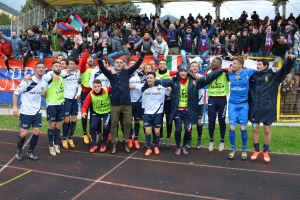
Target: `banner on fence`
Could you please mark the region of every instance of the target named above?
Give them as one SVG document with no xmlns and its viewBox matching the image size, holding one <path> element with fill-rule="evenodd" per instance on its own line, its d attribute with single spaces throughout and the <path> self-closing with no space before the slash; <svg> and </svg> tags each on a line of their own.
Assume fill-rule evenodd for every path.
<svg viewBox="0 0 300 200">
<path fill-rule="evenodd" d="M 23 79 L 26 74 L 33 74 L 34 72 L 35 66 L 39 59 L 28 59 L 26 66 L 27 66 L 25 70 L 22 70 L 22 60 L 9 60 L 9 65 L 14 71 L 11 73 L 7 71 L 5 66 L 4 59 L 0 57 L 0 103 L 7 103 L 12 104 L 12 95 L 14 91 L 18 86 Z M 171 55 L 167 57 L 167 64 L 168 70 L 176 71 L 178 66 L 182 63 L 181 55 Z M 247 68 L 256 69 L 256 61 L 252 60 L 245 60 L 244 66 Z M 45 58 L 45 64 L 47 68 L 51 68 L 51 63 L 57 58 Z M 229 67 L 232 63 L 232 61 L 226 61 L 224 59 L 222 64 L 223 68 Z M 143 62 L 143 64 L 153 61 L 153 56 L 146 56 Z M 135 59 L 133 60 L 138 60 L 139 56 L 131 56 L 130 60 Z M 96 58 L 94 61 L 97 66 L 98 64 Z M 159 59 L 164 59 L 162 55 Z M 212 60 L 214 57 L 209 58 Z M 81 61 L 81 58 L 78 59 Z"/>
</svg>

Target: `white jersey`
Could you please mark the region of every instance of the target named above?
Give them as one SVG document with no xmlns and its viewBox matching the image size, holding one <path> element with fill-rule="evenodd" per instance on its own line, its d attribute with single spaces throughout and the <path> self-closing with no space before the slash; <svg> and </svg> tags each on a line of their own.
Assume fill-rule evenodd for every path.
<svg viewBox="0 0 300 200">
<path fill-rule="evenodd" d="M 142 98 L 142 94 L 141 90 L 136 87 L 136 89 L 130 89 L 131 102 L 141 102 Z M 136 86 L 142 84 L 142 78 L 136 74 L 129 79 L 129 83 L 130 85 L 134 85 Z"/>
<path fill-rule="evenodd" d="M 41 107 L 41 95 L 43 95 L 46 87 L 45 82 L 41 80 L 43 79 L 38 79 L 34 76 L 29 80 L 27 84 L 26 81 L 22 81 L 14 93 L 15 94 L 19 96 L 21 95 L 21 105 L 20 112 L 21 114 L 30 115 L 34 115 L 40 112 Z"/>
<path fill-rule="evenodd" d="M 164 104 L 165 98 L 165 96 L 167 89 L 159 85 L 160 86 L 155 86 L 148 88 L 143 92 L 142 97 L 142 108 L 144 108 L 144 114 L 154 114 L 163 113 Z"/>
<path fill-rule="evenodd" d="M 100 80 L 102 84 L 102 87 L 111 87 L 111 85 L 109 79 L 99 70 L 101 69 L 94 69 L 91 74 L 90 77 L 89 82 L 90 88 L 93 88 L 93 81 L 96 79 Z"/>
<path fill-rule="evenodd" d="M 60 75 L 63 77 L 64 81 L 64 97 L 68 99 L 77 99 L 78 95 L 78 85 L 79 87 L 78 81 L 80 78 L 80 72 L 79 70 L 72 72 L 71 70 L 69 74 L 63 70 L 62 70 Z"/>
</svg>

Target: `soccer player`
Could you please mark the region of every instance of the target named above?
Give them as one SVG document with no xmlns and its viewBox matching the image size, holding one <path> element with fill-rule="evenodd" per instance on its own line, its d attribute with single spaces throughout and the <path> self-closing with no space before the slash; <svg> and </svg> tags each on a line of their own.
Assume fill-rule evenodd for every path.
<svg viewBox="0 0 300 200">
<path fill-rule="evenodd" d="M 49 146 L 49 150 L 51 155 L 55 156 L 55 155 L 60 153 L 58 142 L 60 135 L 60 131 L 62 122 L 64 118 L 64 104 L 65 100 L 64 91 L 64 81 L 62 77 L 60 75 L 61 71 L 60 67 L 60 63 L 56 61 L 52 62 L 52 69 L 53 73 L 44 74 L 43 79 L 46 83 L 47 91 L 45 95 L 46 97 L 47 109 L 47 113 L 49 121 L 49 125 L 47 133 L 48 134 Z M 53 78 L 52 74 L 55 74 Z"/>
<path fill-rule="evenodd" d="M 32 125 L 33 133 L 30 141 L 30 145 L 27 154 L 28 158 L 35 160 L 38 160 L 39 158 L 33 151 L 38 141 L 39 136 L 40 132 L 40 128 L 42 125 L 41 102 L 41 96 L 44 92 L 45 86 L 42 80 L 42 76 L 44 75 L 46 67 L 43 63 L 40 62 L 36 64 L 35 75 L 29 80 L 27 82 L 23 80 L 15 91 L 13 95 L 13 115 L 17 117 L 18 116 L 17 99 L 21 95 L 20 121 L 20 135 L 18 136 L 17 145 L 18 151 L 17 149 L 16 159 L 20 161 L 23 159 L 22 150 L 25 141 L 26 135 L 28 134 L 28 130 Z"/>
<path fill-rule="evenodd" d="M 103 64 L 102 59 L 98 59 L 99 68 L 103 73 L 110 81 L 112 87 L 111 110 L 111 122 L 112 148 L 111 153 L 114 154 L 117 152 L 116 143 L 117 145 L 117 126 L 119 119 L 120 114 L 122 113 L 124 118 L 124 147 L 125 151 L 129 153 L 130 149 L 128 146 L 128 142 L 131 126 L 131 119 L 132 115 L 130 94 L 129 81 L 130 76 L 138 69 L 144 58 L 145 54 L 144 52 L 141 52 L 141 56 L 137 62 L 131 67 L 127 69 L 123 69 L 123 62 L 121 59 L 117 59 L 114 66 L 116 70 L 109 70 L 105 68 Z"/>
<path fill-rule="evenodd" d="M 258 156 L 261 152 L 259 146 L 259 133 L 260 123 L 263 123 L 264 132 L 264 136 L 263 157 L 265 162 L 270 162 L 270 158 L 268 154 L 268 151 L 271 139 L 271 124 L 275 121 L 276 113 L 276 106 L 278 90 L 278 86 L 284 79 L 293 67 L 293 63 L 296 56 L 289 54 L 283 65 L 275 74 L 272 69 L 268 69 L 269 67 L 269 63 L 266 59 L 258 60 L 257 65 L 257 73 L 250 78 L 249 103 L 249 119 L 252 123 L 253 131 L 252 136 L 255 150 L 251 156 L 251 160 L 256 160 Z"/>
<path fill-rule="evenodd" d="M 180 156 L 182 151 L 183 155 L 187 155 L 188 151 L 186 147 L 188 141 L 191 137 L 192 124 L 196 124 L 198 120 L 198 114 L 197 110 L 198 106 L 198 91 L 206 85 L 222 74 L 225 70 L 218 70 L 204 77 L 200 78 L 196 80 L 192 80 L 188 73 L 188 69 L 184 66 L 180 66 L 178 69 L 179 73 L 179 77 L 175 80 L 171 80 L 161 79 L 161 85 L 165 87 L 169 86 L 172 88 L 171 97 L 171 104 L 170 109 L 171 111 L 169 124 L 174 118 L 175 128 L 175 137 L 177 148 L 174 155 Z M 182 149 L 180 145 L 181 139 L 182 123 L 184 123 L 185 134 Z"/>
<path fill-rule="evenodd" d="M 203 128 L 202 123 L 203 112 L 204 100 L 204 89 L 202 88 L 198 90 L 198 106 L 197 110 L 198 114 L 197 113 L 198 118 L 197 123 L 197 131 L 198 137 L 196 147 L 197 150 L 199 150 L 201 146 L 201 141 Z M 198 79 L 202 77 L 204 76 L 200 74 L 198 72 L 198 63 L 196 62 L 192 62 L 190 65 L 190 72 L 193 78 Z M 190 139 L 187 143 L 187 147 L 188 149 L 191 148 L 192 140 L 192 138 L 190 138 Z"/>
<path fill-rule="evenodd" d="M 82 106 L 86 97 L 92 89 L 90 88 L 89 83 L 90 76 L 94 68 L 93 64 L 93 60 L 92 56 L 89 56 L 88 53 L 88 49 L 86 49 L 83 54 L 82 59 L 79 65 L 79 69 L 81 76 L 81 89 L 82 87 L 81 94 L 81 104 Z M 91 139 L 91 135 L 87 133 L 87 118 L 81 118 L 83 131 L 84 137 L 83 135 L 84 142 L 85 144 L 89 144 Z"/>
<path fill-rule="evenodd" d="M 248 136 L 246 128 L 248 121 L 248 108 L 249 110 L 248 102 L 249 80 L 251 76 L 253 76 L 256 72 L 255 70 L 243 68 L 244 62 L 244 57 L 233 57 L 233 62 L 229 72 L 228 71 L 228 75 L 230 82 L 230 96 L 229 100 L 228 109 L 229 122 L 230 126 L 229 137 L 232 149 L 228 157 L 229 159 L 233 159 L 236 151 L 235 140 L 236 135 L 235 131 L 236 127 L 236 123 L 240 125 L 242 144 L 242 150 L 241 159 L 246 161 L 247 156 L 246 147 Z"/>
<path fill-rule="evenodd" d="M 149 156 L 152 152 L 151 145 L 151 137 L 152 125 L 154 128 L 155 135 L 154 152 L 155 154 L 159 154 L 159 149 L 158 145 L 160 140 L 160 129 L 162 125 L 163 111 L 165 99 L 166 91 L 167 93 L 167 88 L 162 87 L 161 85 L 155 84 L 156 76 L 157 75 L 153 72 L 149 72 L 147 75 L 147 86 L 143 87 L 142 90 L 143 91 L 142 96 L 142 108 L 144 108 L 144 122 L 146 138 L 146 147 L 147 149 L 145 153 L 145 156 Z"/>
<path fill-rule="evenodd" d="M 224 73 L 216 79 L 209 85 L 208 92 L 208 120 L 209 124 L 208 125 L 210 140 L 210 142 L 208 150 L 212 152 L 214 145 L 214 139 L 215 123 L 217 115 L 218 113 L 218 118 L 220 133 L 220 140 L 219 151 L 223 151 L 224 147 L 224 142 L 226 129 L 226 125 L 225 118 L 226 120 L 227 100 L 227 96 L 229 91 L 229 87 L 228 78 L 226 73 Z M 217 57 L 211 61 L 212 70 L 209 70 L 208 73 L 210 73 L 216 70 L 221 69 L 222 69 L 222 62 L 221 58 Z"/>
<path fill-rule="evenodd" d="M 62 131 L 63 129 L 62 146 L 66 149 L 68 149 L 70 145 L 70 147 L 75 148 L 75 146 L 74 142 L 72 138 L 74 133 L 77 121 L 78 109 L 78 104 L 77 100 L 78 96 L 78 81 L 80 77 L 80 73 L 77 69 L 78 64 L 79 62 L 77 58 L 70 58 L 67 62 L 68 64 L 67 69 L 62 70 L 60 74 L 63 77 L 64 81 L 64 96 L 65 100 L 64 107 L 64 121 Z M 54 76 L 58 77 L 54 72 Z M 63 60 L 59 63 L 61 64 L 64 60 Z M 71 123 L 70 120 L 70 115 L 71 117 Z"/>
<path fill-rule="evenodd" d="M 104 153 L 106 150 L 106 145 L 110 128 L 110 121 L 111 103 L 109 93 L 111 93 L 111 88 L 106 88 L 102 87 L 101 81 L 97 79 L 95 79 L 93 83 L 93 91 L 90 92 L 87 96 L 84 102 L 82 109 L 82 116 L 83 118 L 87 118 L 87 111 L 91 104 L 93 108 L 91 116 L 91 122 L 92 140 L 93 144 L 90 150 L 90 153 L 93 153 L 98 149 L 96 137 L 97 137 L 98 126 L 101 120 L 102 117 L 103 119 L 103 137 L 102 144 L 100 150 L 101 153 Z"/>
</svg>

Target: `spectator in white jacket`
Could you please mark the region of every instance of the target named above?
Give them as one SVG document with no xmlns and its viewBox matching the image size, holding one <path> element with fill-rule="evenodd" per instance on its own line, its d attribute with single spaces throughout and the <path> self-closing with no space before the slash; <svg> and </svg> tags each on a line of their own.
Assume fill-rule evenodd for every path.
<svg viewBox="0 0 300 200">
<path fill-rule="evenodd" d="M 153 54 L 154 59 L 156 64 L 158 65 L 159 64 L 158 57 L 160 55 L 164 55 L 164 58 L 166 61 L 167 57 L 169 51 L 167 43 L 162 39 L 162 35 L 161 34 L 157 34 L 156 39 L 154 41 L 155 44 L 153 45 L 151 45 L 151 51 Z"/>
<path fill-rule="evenodd" d="M 294 38 L 294 42 L 293 53 L 296 57 L 295 62 L 294 60 L 295 73 L 298 74 L 299 72 L 299 64 L 297 58 L 300 58 L 300 28 L 297 29 L 299 30 L 295 33 Z"/>
</svg>

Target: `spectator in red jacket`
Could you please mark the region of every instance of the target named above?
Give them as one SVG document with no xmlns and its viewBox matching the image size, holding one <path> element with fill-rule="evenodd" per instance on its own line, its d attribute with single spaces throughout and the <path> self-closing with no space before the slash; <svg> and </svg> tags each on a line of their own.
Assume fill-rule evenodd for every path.
<svg viewBox="0 0 300 200">
<path fill-rule="evenodd" d="M 3 57 L 5 61 L 5 63 L 7 70 L 11 72 L 12 74 L 12 70 L 10 70 L 8 60 L 8 58 L 13 58 L 14 56 L 14 55 L 11 44 L 8 40 L 7 42 L 4 38 L 1 38 L 0 43 L 1 41 L 0 46 L 0 53 L 1 57 Z"/>
</svg>

